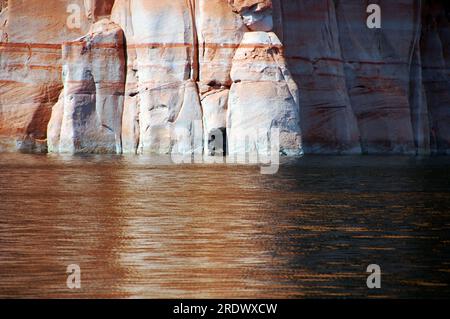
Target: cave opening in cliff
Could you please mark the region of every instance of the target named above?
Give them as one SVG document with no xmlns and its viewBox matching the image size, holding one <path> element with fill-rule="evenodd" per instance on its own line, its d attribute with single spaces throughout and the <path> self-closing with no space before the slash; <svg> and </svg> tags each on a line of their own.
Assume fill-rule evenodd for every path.
<svg viewBox="0 0 450 319">
<path fill-rule="evenodd" d="M 227 139 L 226 128 L 219 128 L 214 130 L 209 133 L 208 142 L 208 155 L 213 156 L 222 156 L 220 155 L 226 156 L 227 154 Z"/>
</svg>

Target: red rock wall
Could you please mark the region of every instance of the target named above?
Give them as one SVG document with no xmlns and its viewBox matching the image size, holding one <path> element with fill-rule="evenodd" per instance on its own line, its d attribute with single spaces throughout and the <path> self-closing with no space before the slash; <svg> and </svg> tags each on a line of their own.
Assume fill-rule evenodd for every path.
<svg viewBox="0 0 450 319">
<path fill-rule="evenodd" d="M 349 0 L 220 0 L 209 1 L 191 0 L 177 0 L 176 9 L 184 5 L 194 18 L 186 34 L 195 31 L 190 50 L 189 71 L 190 77 L 182 80 L 198 82 L 200 99 L 213 110 L 217 109 L 220 115 L 208 114 L 208 121 L 222 123 L 227 92 L 231 84 L 229 74 L 235 48 L 245 31 L 269 31 L 272 27 L 283 44 L 289 70 L 298 86 L 300 95 L 300 124 L 304 151 L 308 153 L 404 153 L 409 154 L 450 153 L 450 45 L 449 6 L 446 0 L 383 0 L 371 1 Z M 0 150 L 46 150 L 46 129 L 52 110 L 62 90 L 61 43 L 79 38 L 86 33 L 95 21 L 109 16 L 115 0 L 70 0 L 83 8 L 81 29 L 69 29 L 66 25 L 68 0 L 49 0 L 44 7 L 41 1 L 2 0 L 0 10 Z M 127 120 L 123 130 L 122 142 L 132 151 L 139 144 L 139 114 L 138 110 L 139 90 L 135 87 L 142 79 L 132 79 L 137 60 L 142 66 L 146 60 L 134 48 L 140 49 L 139 37 L 146 34 L 145 24 L 137 23 L 142 15 L 138 11 L 133 20 L 126 12 L 136 6 L 134 0 L 116 0 L 124 10 L 117 10 L 116 22 L 123 28 L 128 46 L 128 67 L 123 119 Z M 374 2 L 382 7 L 382 29 L 367 29 L 367 4 Z M 158 15 L 153 20 L 159 21 L 160 31 L 154 29 L 152 35 L 156 40 L 158 31 L 163 39 L 168 33 Z M 210 43 L 229 38 L 225 49 L 214 49 Z M 221 1 L 235 12 L 223 14 L 225 7 Z M 164 57 L 169 57 L 174 48 L 164 51 Z M 243 24 L 239 25 L 234 14 L 243 18 Z M 217 40 L 210 31 L 212 25 L 216 30 Z M 207 100 L 216 93 L 220 98 Z M 223 31 L 218 31 L 223 23 Z"/>
<path fill-rule="evenodd" d="M 55 104 L 62 89 L 61 68 L 61 42 L 74 39 L 84 34 L 89 27 L 89 22 L 83 14 L 79 30 L 67 28 L 67 1 L 55 0 L 47 0 L 44 6 L 42 1 L 9 0 L 5 14 L 0 47 L 0 151 L 17 150 L 30 151 L 45 151 L 47 126 L 50 119 L 53 105 Z M 84 0 L 75 0 L 70 2 L 84 7 Z"/>
</svg>

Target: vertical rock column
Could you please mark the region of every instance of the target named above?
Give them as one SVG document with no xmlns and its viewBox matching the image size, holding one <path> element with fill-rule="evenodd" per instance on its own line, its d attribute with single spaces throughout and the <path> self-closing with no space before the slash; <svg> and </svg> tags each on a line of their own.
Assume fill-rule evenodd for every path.
<svg viewBox="0 0 450 319">
<path fill-rule="evenodd" d="M 199 77 L 198 81 L 203 112 L 204 140 L 204 155 L 219 155 L 226 152 L 226 117 L 229 92 L 232 82 L 230 75 L 234 55 L 247 29 L 241 16 L 233 11 L 226 1 L 220 0 L 197 0 L 196 20 L 198 40 Z"/>
<path fill-rule="evenodd" d="M 241 14 L 244 22 L 251 31 L 245 33 L 233 59 L 231 78 L 233 82 L 230 91 L 227 114 L 228 149 L 231 156 L 242 154 L 256 155 L 265 159 L 275 151 L 271 148 L 271 144 L 277 145 L 279 141 L 280 153 L 288 155 L 298 155 L 302 152 L 300 128 L 298 89 L 287 67 L 284 57 L 284 48 L 277 36 L 273 32 L 268 32 L 273 26 L 270 1 L 230 1 L 235 11 Z M 280 130 L 280 141 L 271 140 L 274 129 Z"/>
<path fill-rule="evenodd" d="M 123 119 L 124 131 L 123 140 L 127 141 L 125 153 L 182 153 L 203 152 L 202 114 L 196 80 L 198 70 L 196 54 L 195 7 L 194 1 L 188 0 L 180 1 L 162 0 L 118 0 L 114 5 L 112 17 L 125 31 L 127 38 L 128 66 L 131 73 L 127 78 L 127 100 Z"/>
<path fill-rule="evenodd" d="M 119 26 L 105 19 L 100 21 L 93 25 L 88 35 L 72 42 L 68 42 L 63 45 L 63 74 L 64 92 L 54 109 L 48 128 L 48 139 L 49 151 L 64 153 L 121 153 L 121 122 L 124 90 L 125 84 L 125 60 L 124 37 L 123 32 Z"/>
<path fill-rule="evenodd" d="M 231 87 L 228 108 L 228 142 L 230 155 L 239 154 L 256 154 L 262 156 L 270 156 L 270 149 L 271 137 L 272 129 L 280 129 L 280 142 L 281 152 L 287 155 L 297 155 L 301 153 L 301 139 L 299 123 L 299 108 L 297 87 L 290 75 L 282 56 L 282 45 L 274 33 L 260 32 L 247 32 L 234 58 L 231 76 L 234 82 Z"/>
<path fill-rule="evenodd" d="M 126 78 L 125 93 L 122 118 L 122 152 L 128 154 L 136 154 L 139 144 L 140 133 L 139 124 L 139 102 L 140 98 L 138 84 L 137 71 L 137 56 L 134 38 L 134 31 L 131 12 L 131 0 L 115 0 L 111 15 L 111 20 L 120 25 L 123 30 L 125 35 L 126 51 L 126 67 Z"/>
</svg>

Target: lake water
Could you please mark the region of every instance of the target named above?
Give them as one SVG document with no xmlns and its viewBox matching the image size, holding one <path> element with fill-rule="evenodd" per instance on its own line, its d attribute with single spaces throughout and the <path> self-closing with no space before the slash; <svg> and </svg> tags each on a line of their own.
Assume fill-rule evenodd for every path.
<svg viewBox="0 0 450 319">
<path fill-rule="evenodd" d="M 261 175 L 258 167 L 214 165 L 162 166 L 153 157 L 89 156 L 66 157 L 45 155 L 1 154 L 0 159 L 0 297 L 107 297 L 186 298 L 286 298 L 321 297 L 450 297 L 450 159 L 445 157 L 425 158 L 395 157 L 332 157 L 310 156 L 295 160 L 286 160 L 277 175 Z M 366 285 L 368 264 L 379 264 L 382 270 L 382 289 L 370 290 Z M 81 269 L 81 290 L 70 290 L 66 285 L 66 267 L 77 263 Z"/>
</svg>

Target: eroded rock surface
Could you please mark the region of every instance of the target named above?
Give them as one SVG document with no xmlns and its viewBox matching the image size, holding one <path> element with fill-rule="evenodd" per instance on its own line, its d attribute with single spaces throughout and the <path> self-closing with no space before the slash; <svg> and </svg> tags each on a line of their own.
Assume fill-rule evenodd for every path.
<svg viewBox="0 0 450 319">
<path fill-rule="evenodd" d="M 247 154 L 255 153 L 263 157 L 270 157 L 272 132 L 275 128 L 280 130 L 280 151 L 287 155 L 299 155 L 301 151 L 301 141 L 298 96 L 298 89 L 289 72 L 283 57 L 283 47 L 277 36 L 273 33 L 259 32 L 247 32 L 233 60 L 231 75 L 233 82 L 230 91 L 228 115 L 228 142 L 230 155 Z"/>
<path fill-rule="evenodd" d="M 63 47 L 63 75 L 64 91 L 54 108 L 48 131 L 48 144 L 50 152 L 71 153 L 121 153 L 121 120 L 125 87 L 125 56 L 124 35 L 122 29 L 111 21 L 105 19 L 94 24 L 87 35 L 77 40 L 65 43 Z"/>
<path fill-rule="evenodd" d="M 80 15 L 80 29 L 70 29 L 66 23 L 68 17 L 67 8 L 68 2 L 56 0 L 46 1 L 45 5 L 40 1 L 2 0 L 2 10 L 0 14 L 1 31 L 0 56 L 0 151 L 30 151 L 41 152 L 46 151 L 47 126 L 52 113 L 52 108 L 57 101 L 63 86 L 61 74 L 62 70 L 62 55 L 61 46 L 62 42 L 72 40 L 82 35 L 89 29 L 90 23 L 84 15 Z M 69 2 L 83 7 L 83 0 L 74 0 Z"/>
<path fill-rule="evenodd" d="M 106 0 L 47 1 L 45 7 L 39 1 L 0 0 L 0 150 L 45 151 L 59 152 L 158 153 L 214 153 L 213 140 L 220 133 L 232 152 L 265 150 L 268 132 L 277 126 L 281 131 L 281 151 L 287 154 L 308 153 L 368 154 L 383 153 L 422 154 L 450 152 L 450 48 L 449 8 L 445 1 L 424 1 L 406 0 L 377 2 L 382 8 L 382 29 L 367 29 L 367 4 L 356 0 Z M 265 136 L 250 147 L 242 140 L 251 128 Z M 80 8 L 79 28 L 68 27 L 67 18 L 75 18 L 68 5 L 76 5 Z"/>
</svg>

